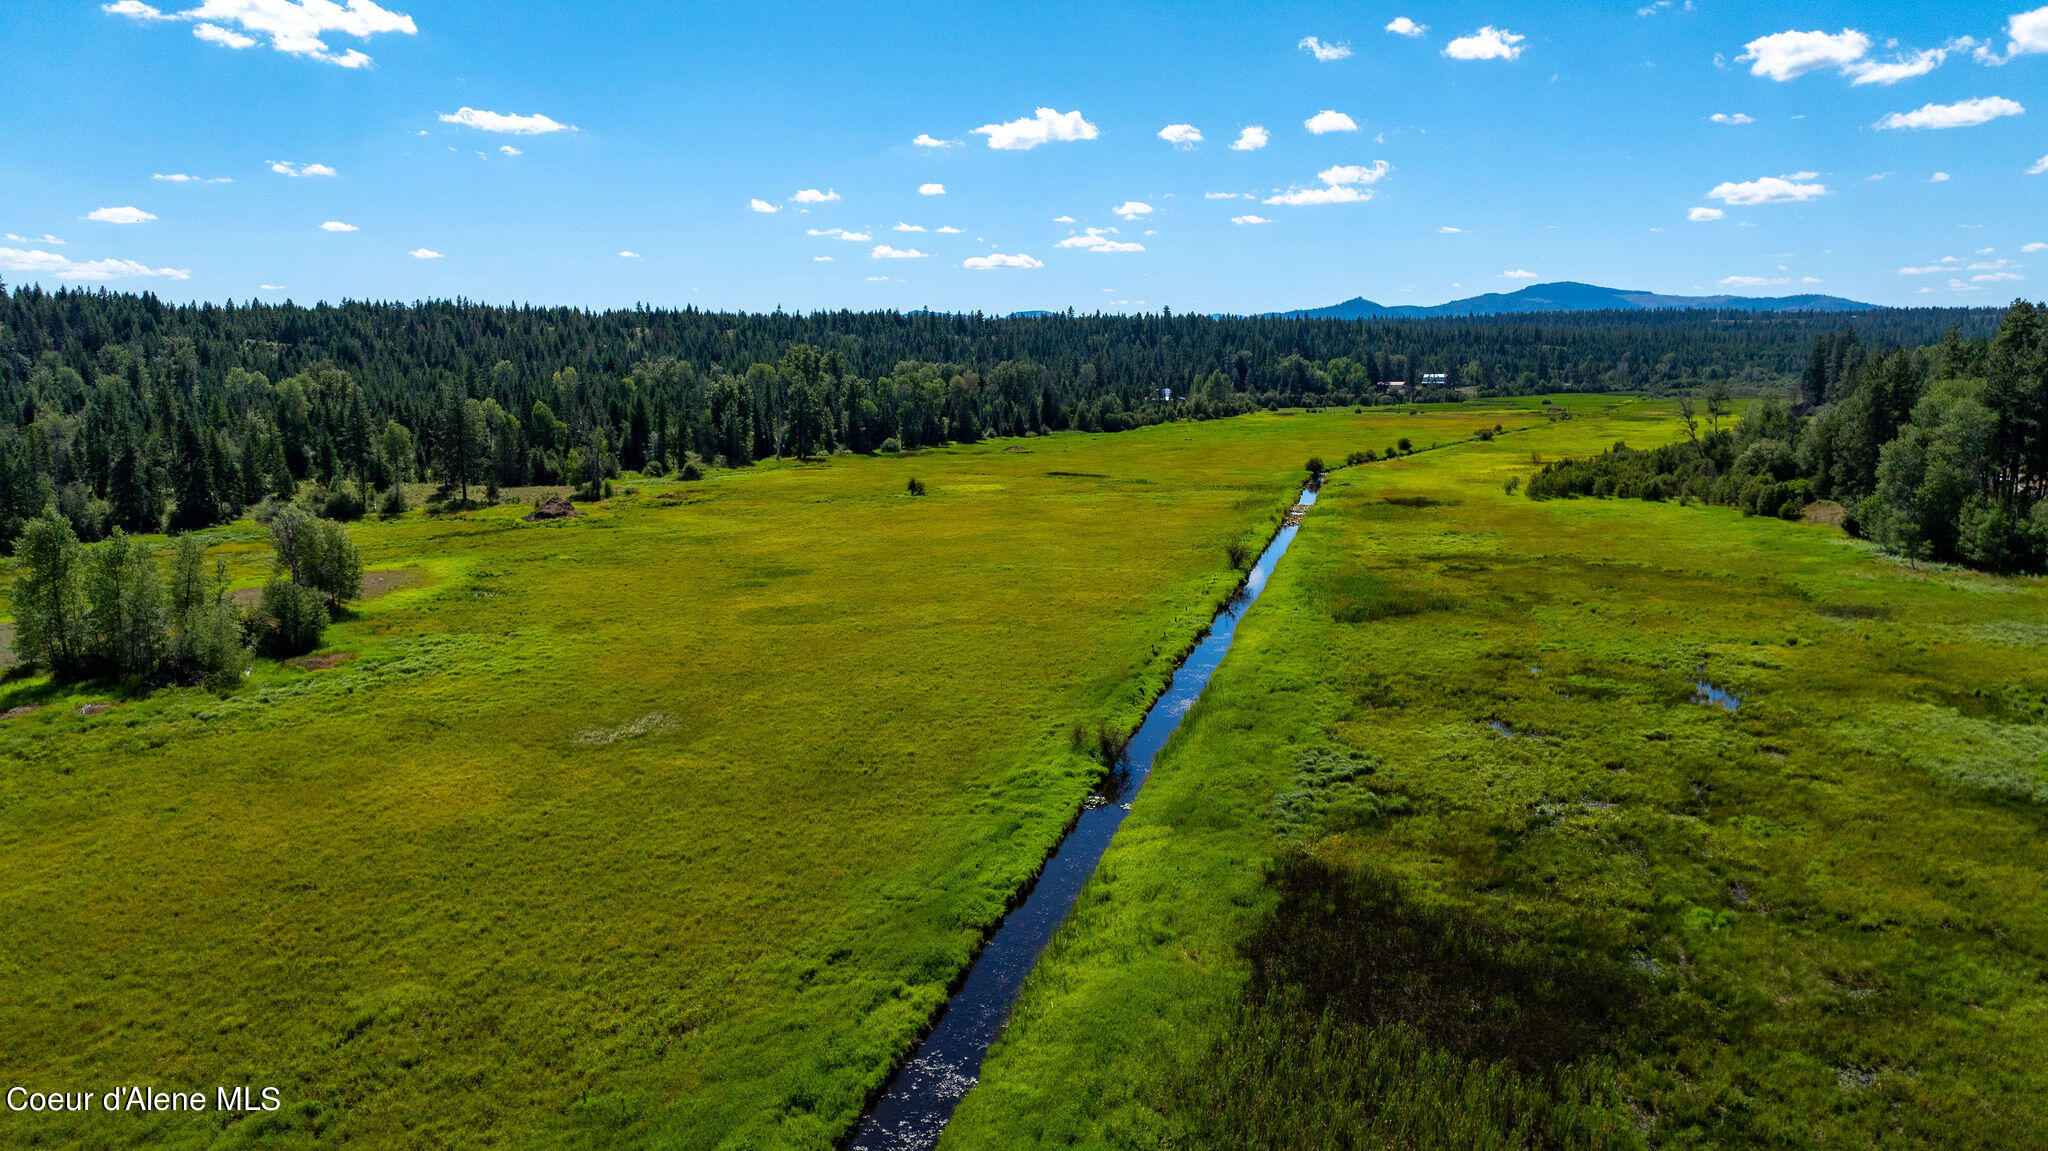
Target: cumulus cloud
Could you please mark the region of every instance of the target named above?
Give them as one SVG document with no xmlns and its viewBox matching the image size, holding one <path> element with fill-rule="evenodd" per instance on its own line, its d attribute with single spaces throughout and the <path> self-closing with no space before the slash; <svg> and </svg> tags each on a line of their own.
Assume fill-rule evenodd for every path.
<svg viewBox="0 0 2048 1151">
<path fill-rule="evenodd" d="M 46 233 L 40 238 L 32 238 L 10 233 L 0 235 L 0 239 L 10 242 L 17 243 L 44 244 L 64 246 L 67 242 L 50 234 Z"/>
<path fill-rule="evenodd" d="M 430 260 L 443 258 L 443 254 L 428 248 L 421 247 L 408 251 L 408 255 L 415 259 Z"/>
<path fill-rule="evenodd" d="M 488 132 L 527 135 L 577 130 L 574 126 L 561 123 L 545 115 L 536 113 L 528 115 L 497 113 L 464 106 L 454 113 L 439 114 L 439 120 Z"/>
<path fill-rule="evenodd" d="M 193 34 L 200 40 L 236 50 L 254 47 L 263 36 L 274 50 L 354 69 L 370 65 L 372 58 L 355 48 L 336 53 L 322 37 L 334 31 L 365 40 L 383 33 L 415 34 L 418 29 L 410 16 L 389 11 L 371 0 L 346 0 L 346 4 L 327 0 L 206 0 L 194 8 L 168 13 L 139 0 L 120 0 L 102 5 L 102 11 L 144 23 L 194 21 Z"/>
<path fill-rule="evenodd" d="M 132 225 L 157 220 L 155 215 L 132 206 L 102 207 L 89 212 L 85 218 L 93 221 L 124 225 Z"/>
<path fill-rule="evenodd" d="M 499 146 L 498 152 L 508 157 L 515 157 L 523 154 L 522 150 L 508 144 Z"/>
<path fill-rule="evenodd" d="M 1532 280 L 1538 278 L 1537 273 L 1524 269 L 1514 269 L 1500 273 L 1500 277 L 1511 280 Z"/>
<path fill-rule="evenodd" d="M 196 38 L 236 50 L 252 47 L 258 42 L 253 38 L 212 23 L 200 23 L 194 27 L 193 33 Z"/>
<path fill-rule="evenodd" d="M 1724 182 L 1711 189 L 1707 194 L 1709 198 L 1718 199 L 1731 206 L 1741 206 L 1808 201 L 1827 194 L 1828 190 L 1823 184 L 1804 182 L 1813 178 L 1814 173 L 1796 173 L 1788 177 L 1765 177 L 1743 182 Z"/>
<path fill-rule="evenodd" d="M 2040 175 L 2048 172 L 2048 155 L 2044 155 L 2041 159 L 2037 161 L 2026 170 L 2026 173 L 2030 175 Z"/>
<path fill-rule="evenodd" d="M 1230 146 L 1231 150 L 1244 151 L 1252 151 L 1266 146 L 1270 139 L 1270 133 L 1262 126 L 1252 125 L 1242 129 L 1238 137 Z"/>
<path fill-rule="evenodd" d="M 800 203 L 821 203 L 836 202 L 841 200 L 835 189 L 829 189 L 822 191 L 814 188 L 797 190 L 789 199 L 793 202 Z"/>
<path fill-rule="evenodd" d="M 259 291 L 280 291 L 284 290 L 284 286 L 265 283 L 259 285 Z"/>
<path fill-rule="evenodd" d="M 1371 165 L 1346 165 L 1334 166 L 1318 173 L 1318 177 L 1326 184 L 1333 185 L 1371 184 L 1377 182 L 1392 170 L 1391 166 L 1386 160 L 1377 160 Z"/>
<path fill-rule="evenodd" d="M 1410 37 L 1419 37 L 1427 31 L 1427 25 L 1419 24 L 1408 17 L 1402 16 L 1396 18 L 1385 26 L 1385 31 L 1399 35 Z"/>
<path fill-rule="evenodd" d="M 204 178 L 182 173 L 164 174 L 152 174 L 151 180 L 174 183 L 228 183 L 233 182 L 232 178 L 225 177 L 213 178 Z"/>
<path fill-rule="evenodd" d="M 0 270 L 48 275 L 59 280 L 106 280 L 141 277 L 156 277 L 181 280 L 190 279 L 190 270 L 170 267 L 152 268 L 137 261 L 124 259 L 102 259 L 87 261 L 74 261 L 60 254 L 40 250 L 0 247 Z"/>
<path fill-rule="evenodd" d="M 1868 35 L 1853 29 L 1846 29 L 1833 35 L 1818 31 L 1788 31 L 1758 38 L 1747 43 L 1744 54 L 1736 58 L 1738 62 L 1749 62 L 1751 74 L 1783 82 L 1817 69 L 1829 67 L 1845 68 L 1868 53 L 1871 41 Z"/>
<path fill-rule="evenodd" d="M 917 190 L 920 196 L 938 196 L 947 194 L 943 183 L 930 182 L 921 184 Z"/>
<path fill-rule="evenodd" d="M 619 257 L 625 259 L 641 259 L 642 257 L 639 253 L 628 250 L 621 250 L 618 254 Z"/>
<path fill-rule="evenodd" d="M 1204 192 L 1204 198 L 1207 200 L 1224 200 L 1242 198 L 1241 194 L 1233 192 L 1212 192 Z"/>
<path fill-rule="evenodd" d="M 1744 113 L 1729 114 L 1725 113 L 1715 113 L 1708 118 L 1714 123 L 1728 125 L 1743 125 L 1755 123 L 1754 117 Z"/>
<path fill-rule="evenodd" d="M 2030 254 L 2048 251 L 2048 243 L 2040 242 L 2030 242 L 2021 247 L 2021 252 Z"/>
<path fill-rule="evenodd" d="M 2048 53 L 2048 5 L 2011 16 L 2005 29 L 2008 40 L 2007 49 L 2003 56 L 1991 52 L 1988 46 L 1977 47 L 1976 58 L 1985 64 L 2002 65 L 2017 56 L 2032 54 Z"/>
<path fill-rule="evenodd" d="M 1463 233 L 1463 229 L 1458 227 L 1448 226 L 1439 226 L 1436 230 L 1438 234 L 1450 235 Z"/>
<path fill-rule="evenodd" d="M 813 262 L 834 262 L 834 257 L 826 255 L 812 256 Z"/>
<path fill-rule="evenodd" d="M 1113 213 L 1127 220 L 1134 220 L 1151 214 L 1154 210 L 1152 206 L 1146 203 L 1137 201 L 1128 201 L 1111 209 Z"/>
<path fill-rule="evenodd" d="M 979 270 L 1002 268 L 1043 268 L 1043 262 L 1026 254 L 1010 254 L 992 253 L 988 255 L 968 258 L 961 263 L 963 268 Z"/>
<path fill-rule="evenodd" d="M 293 162 L 285 161 L 271 161 L 269 165 L 272 171 L 285 176 L 297 178 L 310 177 L 333 177 L 338 175 L 337 170 L 323 163 L 314 163 L 301 166 Z"/>
<path fill-rule="evenodd" d="M 319 225 L 321 230 L 335 233 L 354 232 L 358 230 L 357 226 L 339 221 L 330 220 Z"/>
<path fill-rule="evenodd" d="M 1143 244 L 1133 241 L 1120 241 L 1110 238 L 1115 230 L 1090 227 L 1082 233 L 1071 236 L 1059 242 L 1056 246 L 1062 248 L 1078 248 L 1099 253 L 1127 253 L 1145 251 Z"/>
<path fill-rule="evenodd" d="M 927 232 L 926 228 L 920 225 L 914 225 L 904 222 L 900 222 L 891 229 L 897 232 L 916 233 Z"/>
<path fill-rule="evenodd" d="M 1191 124 L 1178 123 L 1167 125 L 1157 133 L 1158 138 L 1171 144 L 1177 148 L 1190 149 L 1200 143 L 1204 138 L 1201 132 Z"/>
<path fill-rule="evenodd" d="M 1725 215 L 1724 210 L 1710 207 L 1699 206 L 1690 209 L 1687 215 L 1688 220 L 1694 222 L 1709 222 L 1722 219 Z"/>
<path fill-rule="evenodd" d="M 959 143 L 958 141 L 936 138 L 927 133 L 921 133 L 912 140 L 912 145 L 925 148 L 940 149 L 952 147 Z"/>
<path fill-rule="evenodd" d="M 1888 114 L 1875 125 L 1878 129 L 1944 129 L 1979 125 L 2001 117 L 2024 114 L 2025 109 L 2020 103 L 2000 97 L 1983 97 L 1945 105 L 1929 103 L 1912 112 Z"/>
<path fill-rule="evenodd" d="M 898 249 L 886 244 L 875 246 L 869 253 L 871 258 L 880 259 L 913 259 L 928 258 L 929 254 L 916 249 Z"/>
<path fill-rule="evenodd" d="M 1272 219 L 1249 214 L 1231 217 L 1231 222 L 1236 225 L 1255 225 L 1271 223 Z"/>
<path fill-rule="evenodd" d="M 754 198 L 749 201 L 751 210 L 758 213 L 774 213 L 781 211 L 781 206 L 758 198 Z"/>
<path fill-rule="evenodd" d="M 1300 50 L 1310 53 L 1318 62 L 1329 62 L 1349 58 L 1353 53 L 1348 44 L 1338 43 L 1327 43 L 1314 36 L 1309 36 L 1302 39 L 1297 46 Z"/>
<path fill-rule="evenodd" d="M 1516 59 L 1524 50 L 1522 43 L 1526 38 L 1522 35 L 1489 26 L 1483 27 L 1473 34 L 1452 40 L 1443 51 L 1444 56 L 1461 60 Z"/>
<path fill-rule="evenodd" d="M 1362 190 L 1350 184 L 1317 188 L 1297 188 L 1266 198 L 1263 202 L 1268 205 L 1299 206 L 1360 202 L 1370 200 L 1376 193 L 1369 189 Z"/>
<path fill-rule="evenodd" d="M 1085 120 L 1079 110 L 1061 113 L 1050 107 L 1039 107 L 1033 116 L 1002 123 L 992 123 L 973 129 L 972 134 L 986 135 L 989 148 L 1004 150 L 1029 150 L 1046 143 L 1096 139 L 1100 135 L 1097 126 Z"/>
<path fill-rule="evenodd" d="M 1719 281 L 1722 286 L 1735 287 L 1756 287 L 1781 285 L 1790 283 L 1789 278 L 1773 278 L 1751 275 L 1731 275 Z"/>
<path fill-rule="evenodd" d="M 1949 49 L 1945 47 L 1899 56 L 1890 61 L 1864 61 L 1845 67 L 1845 74 L 1853 76 L 1852 85 L 1878 84 L 1887 86 L 1929 73 L 1945 61 Z"/>
<path fill-rule="evenodd" d="M 1318 135 L 1341 131 L 1348 132 L 1358 130 L 1358 126 L 1350 116 L 1344 113 L 1332 110 L 1323 110 L 1304 121 L 1304 126 L 1310 133 Z"/>
<path fill-rule="evenodd" d="M 1929 179 L 1930 183 L 1948 182 L 1951 178 L 1950 174 L 1944 171 L 1936 171 Z"/>
<path fill-rule="evenodd" d="M 962 229 L 952 226 L 942 226 L 934 229 L 934 234 L 960 234 Z"/>
<path fill-rule="evenodd" d="M 806 234 L 813 237 L 826 237 L 855 242 L 866 242 L 872 239 L 871 234 L 864 232 L 849 231 L 842 228 L 835 227 L 828 229 L 808 229 Z"/>
<path fill-rule="evenodd" d="M 2021 280 L 2025 277 L 2014 273 L 2001 271 L 1973 276 L 1972 280 L 1979 283 L 2008 282 Z"/>
</svg>

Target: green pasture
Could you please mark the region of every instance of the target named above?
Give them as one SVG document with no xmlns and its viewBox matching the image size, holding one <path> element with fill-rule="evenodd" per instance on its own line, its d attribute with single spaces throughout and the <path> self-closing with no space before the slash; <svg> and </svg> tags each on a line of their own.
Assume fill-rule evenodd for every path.
<svg viewBox="0 0 2048 1151">
<path fill-rule="evenodd" d="M 524 505 L 352 525 L 378 594 L 333 628 L 316 666 L 260 661 L 246 688 L 225 697 L 179 688 L 136 699 L 12 673 L 0 695 L 0 1082 L 43 1090 L 278 1086 L 287 1106 L 272 1115 L 0 1115 L 0 1142 L 10 1146 L 830 1147 L 930 1016 L 980 938 L 1080 805 L 1097 769 L 1069 744 L 1074 724 L 1132 723 L 1233 584 L 1223 545 L 1264 540 L 1296 493 L 1305 457 L 1458 441 L 1501 423 L 1503 458 L 1556 428 L 1534 400 L 1430 409 L 1278 414 L 718 472 L 699 483 L 621 481 L 619 495 L 574 520 L 528 525 Z M 261 584 L 269 559 L 262 529 L 246 521 L 208 533 L 239 586 Z"/>
<path fill-rule="evenodd" d="M 2048 1132 L 2048 691 L 2048 590 L 2041 582 L 1899 563 L 1822 526 L 1745 518 L 1727 508 L 1594 500 L 1533 503 L 1502 488 L 1544 457 L 1679 438 L 1676 421 L 1624 431 L 1593 406 L 1528 434 L 1336 473 L 1189 721 L 1169 745 L 946 1135 L 945 1148 L 2017 1147 Z M 1698 681 L 1741 697 L 1734 712 L 1699 696 Z"/>
</svg>

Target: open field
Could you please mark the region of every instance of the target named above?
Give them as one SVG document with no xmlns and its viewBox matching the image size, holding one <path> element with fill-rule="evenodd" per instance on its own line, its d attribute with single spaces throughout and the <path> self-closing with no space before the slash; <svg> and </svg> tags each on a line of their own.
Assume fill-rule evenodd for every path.
<svg viewBox="0 0 2048 1151">
<path fill-rule="evenodd" d="M 225 699 L 187 689 L 127 701 L 16 676 L 1 699 L 0 748 L 0 1081 L 43 1088 L 278 1086 L 288 1106 L 271 1117 L 0 1115 L 0 1143 L 67 1146 L 539 1146 L 826 1147 L 850 1122 L 1082 799 L 1096 768 L 1068 744 L 1074 723 L 1131 723 L 1232 583 L 1224 543 L 1262 540 L 1295 494 L 1303 458 L 1545 425 L 1534 400 L 1432 409 L 1271 415 L 718 473 L 699 484 L 641 484 L 577 520 L 529 526 L 520 506 L 353 525 L 379 595 L 330 631 L 321 670 L 260 660 L 249 687 Z M 260 583 L 269 553 L 260 529 L 245 521 L 209 532 L 243 585 Z"/>
<path fill-rule="evenodd" d="M 1624 436 L 1591 414 L 1520 437 L 1337 473 L 1198 706 L 1170 745 L 946 1134 L 945 1147 L 2022 1147 L 2048 1129 L 2048 918 L 2048 759 L 2048 590 L 2040 582 L 1893 562 L 1829 529 L 1638 500 L 1534 502 L 1502 491 L 1538 451 L 1586 454 Z M 1637 446 L 1676 438 L 1669 425 L 1624 434 Z M 1698 684 L 1740 697 L 1730 711 Z"/>
</svg>

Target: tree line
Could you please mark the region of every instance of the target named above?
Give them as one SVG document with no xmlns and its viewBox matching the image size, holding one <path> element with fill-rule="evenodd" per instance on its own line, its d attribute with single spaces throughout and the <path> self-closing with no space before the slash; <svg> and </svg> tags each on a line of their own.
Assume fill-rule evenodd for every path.
<svg viewBox="0 0 2048 1151">
<path fill-rule="evenodd" d="M 1369 321 L 1154 315 L 1001 317 L 890 312 L 744 315 L 644 308 L 614 311 L 490 306 L 470 302 L 168 305 L 149 295 L 0 286 L 0 548 L 11 548 L 30 521 L 52 510 L 86 543 L 121 532 L 184 531 L 234 519 L 265 501 L 305 497 L 328 519 L 404 509 L 408 480 L 435 480 L 457 502 L 526 484 L 572 484 L 601 495 L 606 478 L 627 471 L 695 476 L 706 468 L 835 451 L 892 451 L 1059 430 L 1116 431 L 1170 419 L 1226 416 L 1266 407 L 1390 402 L 1524 391 L 1773 386 L 1798 374 L 1812 333 L 1837 318 L 1810 314 L 1631 312 Z M 1862 314 L 1855 321 L 1867 340 L 1926 342 L 1950 325 L 1989 331 L 1985 313 L 1926 309 Z M 1426 373 L 1447 374 L 1452 391 L 1418 393 Z"/>
<path fill-rule="evenodd" d="M 1962 563 L 2002 573 L 2048 570 L 2048 309 L 2019 300 L 2004 312 L 1991 338 L 1967 338 L 1956 328 L 1928 346 L 1877 349 L 1848 329 L 1817 338 L 1787 400 L 1765 400 L 1734 428 L 1723 428 L 1728 397 L 1709 388 L 1704 416 L 1694 396 L 1680 401 L 1689 434 L 1685 442 L 1646 451 L 1619 445 L 1601 456 L 1549 463 L 1527 484 L 1530 497 L 1615 496 L 1650 499 L 1688 498 L 1740 507 L 1745 513 L 1797 517 L 1813 502 L 1839 503 L 1845 529 L 1910 558 Z"/>
</svg>

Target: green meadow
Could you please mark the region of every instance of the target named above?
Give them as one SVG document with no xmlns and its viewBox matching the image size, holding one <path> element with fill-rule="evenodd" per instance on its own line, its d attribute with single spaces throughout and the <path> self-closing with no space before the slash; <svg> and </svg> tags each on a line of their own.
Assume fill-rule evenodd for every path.
<svg viewBox="0 0 2048 1151">
<path fill-rule="evenodd" d="M 2040 582 L 1899 562 L 1818 524 L 1746 518 L 1727 508 L 1623 500 L 1533 501 L 1504 489 L 1543 458 L 1676 441 L 1682 428 L 1645 407 L 1573 403 L 1577 417 L 1519 435 L 1336 472 L 1208 689 L 1161 759 L 946 1134 L 945 1148 L 2010 1147 L 2037 1145 L 2048 1120 L 2048 857 L 2041 832 L 2048 809 L 2048 589 Z"/>
<path fill-rule="evenodd" d="M 310 661 L 260 661 L 245 687 L 225 696 L 175 688 L 137 699 L 13 673 L 0 692 L 0 1081 L 45 1090 L 277 1086 L 286 1106 L 274 1114 L 0 1115 L 9 1145 L 197 1148 L 313 1145 L 825 1148 L 847 1129 L 1084 798 L 1099 769 L 1069 738 L 1075 724 L 1131 725 L 1235 582 L 1224 546 L 1264 541 L 1295 496 L 1307 456 L 1459 442 L 1499 423 L 1510 432 L 1477 458 L 1509 466 L 1528 442 L 1592 420 L 1552 424 L 1534 400 L 1427 408 L 1275 414 L 715 472 L 699 483 L 632 481 L 576 520 L 526 524 L 524 504 L 353 524 L 373 590 Z M 1358 563 L 1400 566 L 1399 542 L 1360 517 L 1373 484 L 1438 474 L 1421 463 L 1445 450 L 1354 473 L 1309 534 L 1308 572 L 1374 540 Z M 1705 523 L 1743 540 L 1788 530 L 1656 509 L 1543 509 L 1529 523 Z M 205 534 L 242 588 L 261 584 L 270 559 L 263 529 L 245 520 Z M 1903 579 L 1814 535 L 1797 547 L 1881 579 Z M 1686 741 L 1747 728 L 1748 715 L 1670 720 Z M 1814 620 L 1816 633 L 1892 635 L 1916 622 Z M 1946 575 L 1927 585 L 1945 604 L 2005 605 Z M 1191 769 L 1176 768 L 1142 807 L 1141 841 Z M 1299 651 L 1259 673 L 1283 677 L 1304 658 L 1342 675 L 1334 653 Z M 1263 763 L 1227 788 L 1248 805 L 1275 765 Z M 1532 512 L 1479 494 L 1468 506 L 1511 522 Z M 1583 673 L 1559 657 L 1524 693 Z M 1326 685 L 1288 686 L 1296 702 L 1328 710 Z M 1204 956 L 1214 999 L 1232 965 Z M 1405 692 L 1450 672 L 1398 672 Z M 1267 629 L 1248 653 L 1263 659 L 1284 636 Z M 1513 771 L 1520 789 L 1565 766 Z M 1394 843 L 1361 837 L 1345 850 L 1393 852 Z M 1456 523 L 1405 511 L 1389 524 Z M 1250 904 L 1202 930 L 1229 931 Z M 1919 795 L 1949 784 L 1913 775 Z M 1730 662 L 1743 683 L 1767 672 Z"/>
</svg>

